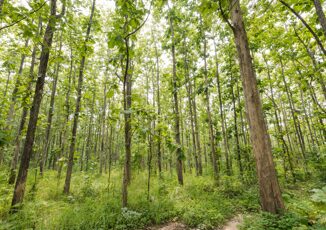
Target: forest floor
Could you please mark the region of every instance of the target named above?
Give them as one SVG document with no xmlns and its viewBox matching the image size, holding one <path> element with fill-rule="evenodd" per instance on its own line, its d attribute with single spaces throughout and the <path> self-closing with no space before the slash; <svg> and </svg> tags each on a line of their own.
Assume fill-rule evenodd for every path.
<svg viewBox="0 0 326 230">
<path fill-rule="evenodd" d="M 185 224 L 177 222 L 169 222 L 169 223 L 162 225 L 151 227 L 147 228 L 147 230 L 198 230 L 198 228 L 190 228 L 185 225 Z M 239 230 L 239 226 L 243 221 L 243 217 L 242 215 L 238 215 L 230 220 L 222 227 L 215 229 L 218 230 Z"/>
<path fill-rule="evenodd" d="M 260 212 L 258 190 L 254 180 L 244 183 L 236 176 L 223 176 L 218 187 L 213 181 L 209 171 L 201 177 L 197 177 L 193 174 L 185 174 L 185 186 L 179 186 L 174 174 L 166 173 L 161 180 L 154 174 L 151 180 L 150 192 L 147 191 L 147 173 L 135 169 L 132 178 L 132 182 L 129 188 L 128 208 L 121 208 L 121 188 L 122 174 L 120 169 L 114 169 L 109 182 L 108 174 L 87 173 L 74 171 L 72 179 L 71 193 L 67 196 L 62 193 L 65 176 L 58 178 L 56 171 L 47 171 L 43 177 L 37 176 L 37 171 L 32 169 L 29 176 L 23 206 L 21 210 L 13 216 L 8 213 L 11 201 L 13 187 L 7 183 L 8 170 L 0 168 L 0 230 L 33 229 L 77 229 L 81 230 L 96 229 L 104 229 L 127 230 L 134 229 L 161 230 L 198 230 L 241 230 L 250 228 L 251 230 L 272 229 L 297 229 L 304 230 L 311 229 L 315 230 L 326 229 L 326 201 L 315 199 L 322 199 L 325 183 L 319 180 L 303 181 L 291 186 L 281 181 L 283 196 L 288 211 L 282 218 Z M 316 195 L 314 200 L 311 195 Z"/>
</svg>

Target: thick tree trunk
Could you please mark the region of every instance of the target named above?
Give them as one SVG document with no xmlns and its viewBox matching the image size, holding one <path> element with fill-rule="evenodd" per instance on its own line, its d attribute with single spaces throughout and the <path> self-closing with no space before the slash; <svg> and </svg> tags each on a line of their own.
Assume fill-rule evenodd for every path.
<svg viewBox="0 0 326 230">
<path fill-rule="evenodd" d="M 273 160 L 270 140 L 264 118 L 259 93 L 257 87 L 257 82 L 251 58 L 247 36 L 245 29 L 241 11 L 239 0 L 229 0 L 231 13 L 232 27 L 238 54 L 245 98 L 245 103 L 248 116 L 251 140 L 253 147 L 253 151 L 255 155 L 259 186 L 260 190 L 260 197 L 262 209 L 263 211 L 267 211 L 273 213 L 280 213 L 284 210 L 284 206 Z"/>
<path fill-rule="evenodd" d="M 15 186 L 12 202 L 12 208 L 23 201 L 29 165 L 32 153 L 37 122 L 42 98 L 45 79 L 51 47 L 52 43 L 56 20 L 56 0 L 51 0 L 50 7 L 51 12 L 44 36 L 43 41 L 38 74 L 38 78 L 36 83 L 35 92 L 33 100 L 32 107 L 30 111 L 30 118 L 27 131 L 24 147 L 22 154 L 20 166 Z M 11 209 L 14 211 L 17 209 Z"/>
<path fill-rule="evenodd" d="M 71 140 L 70 145 L 69 155 L 67 168 L 66 179 L 65 178 L 64 192 L 65 194 L 69 194 L 71 178 L 73 166 L 75 148 L 78 123 L 79 116 L 81 104 L 82 93 L 83 81 L 83 77 L 86 58 L 87 48 L 87 42 L 89 41 L 90 37 L 90 33 L 93 20 L 93 17 L 95 9 L 95 0 L 93 0 L 90 17 L 89 20 L 87 28 L 85 40 L 83 46 L 84 51 L 82 57 L 80 64 L 79 71 L 78 83 L 77 92 L 77 97 L 75 110 L 73 124 Z"/>
</svg>

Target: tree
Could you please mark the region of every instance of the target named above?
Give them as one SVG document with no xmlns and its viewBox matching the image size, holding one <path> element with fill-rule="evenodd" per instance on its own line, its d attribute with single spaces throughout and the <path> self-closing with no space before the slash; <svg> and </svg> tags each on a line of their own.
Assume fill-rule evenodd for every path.
<svg viewBox="0 0 326 230">
<path fill-rule="evenodd" d="M 18 174 L 15 186 L 12 202 L 12 210 L 14 211 L 18 210 L 14 207 L 23 201 L 24 194 L 25 190 L 28 171 L 30 160 L 32 154 L 34 142 L 35 132 L 37 124 L 40 107 L 42 99 L 43 91 L 48 64 L 53 37 L 55 27 L 57 19 L 63 17 L 65 10 L 65 2 L 63 3 L 63 7 L 62 11 L 60 15 L 56 15 L 56 0 L 51 0 L 50 5 L 50 15 L 48 23 L 44 34 L 41 54 L 37 81 L 36 83 L 34 96 L 31 110 L 30 111 L 30 118 L 27 131 L 26 138 L 25 142 Z"/>
<path fill-rule="evenodd" d="M 273 160 L 270 138 L 267 132 L 267 129 L 263 114 L 262 107 L 255 74 L 250 53 L 247 35 L 244 24 L 239 1 L 235 0 L 230 0 L 229 3 L 231 14 L 231 28 L 233 32 L 240 65 L 240 69 L 247 113 L 249 124 L 251 142 L 253 146 L 253 150 L 256 160 L 256 165 L 259 185 L 262 210 L 274 213 L 282 213 L 284 209 L 284 206 Z"/>
<path fill-rule="evenodd" d="M 78 80 L 77 95 L 75 111 L 74 115 L 72 132 L 72 136 L 70 144 L 68 163 L 64 188 L 64 193 L 67 194 L 69 193 L 70 189 L 71 178 L 74 160 L 74 156 L 75 150 L 76 140 L 78 124 L 80 109 L 81 105 L 82 93 L 83 84 L 84 72 L 86 57 L 88 49 L 88 43 L 90 39 L 90 34 L 93 22 L 93 18 L 95 9 L 95 0 L 93 0 L 91 8 L 91 12 L 90 14 L 86 32 L 85 38 L 82 49 L 81 61 L 80 62 Z"/>
</svg>

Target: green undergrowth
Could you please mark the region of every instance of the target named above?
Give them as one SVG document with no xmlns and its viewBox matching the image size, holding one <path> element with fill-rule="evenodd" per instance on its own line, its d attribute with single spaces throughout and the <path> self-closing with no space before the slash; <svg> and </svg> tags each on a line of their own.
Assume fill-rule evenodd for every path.
<svg viewBox="0 0 326 230">
<path fill-rule="evenodd" d="M 209 229 L 222 224 L 236 213 L 241 213 L 247 211 L 256 211 L 259 209 L 256 186 L 246 186 L 240 183 L 236 177 L 225 177 L 220 180 L 225 182 L 217 187 L 210 176 L 197 177 L 190 174 L 185 174 L 185 186 L 178 186 L 175 175 L 165 174 L 161 180 L 155 174 L 151 181 L 151 188 L 149 197 L 147 191 L 147 174 L 143 172 L 134 172 L 128 195 L 128 208 L 121 208 L 121 175 L 120 170 L 114 170 L 111 175 L 111 182 L 109 187 L 108 174 L 97 175 L 78 172 L 74 172 L 71 187 L 71 193 L 67 196 L 62 194 L 64 178 L 58 180 L 56 171 L 49 171 L 41 178 L 40 176 L 34 177 L 34 173 L 31 169 L 23 207 L 17 214 L 9 215 L 8 212 L 10 205 L 13 187 L 8 185 L 5 179 L 1 180 L 0 223 L 0 229 L 142 229 L 150 225 L 159 224 L 173 220 L 181 221 L 191 227 L 196 227 L 200 229 Z M 6 178 L 5 172 L 2 170 L 2 178 Z"/>
<path fill-rule="evenodd" d="M 300 182 L 285 188 L 282 195 L 286 205 L 286 212 L 282 215 L 279 216 L 264 212 L 256 213 L 252 213 L 244 218 L 244 222 L 241 227 L 242 230 L 259 230 L 263 229 L 270 230 L 306 230 L 310 229 L 319 230 L 326 230 L 326 188 L 325 184 L 318 181 L 314 182 Z"/>
<path fill-rule="evenodd" d="M 155 174 L 152 178 L 150 194 L 147 193 L 147 172 L 134 172 L 129 190 L 128 208 L 121 208 L 121 184 L 122 180 L 120 170 L 114 170 L 111 175 L 111 182 L 109 183 L 107 174 L 100 175 L 92 173 L 74 172 L 72 180 L 70 195 L 62 195 L 64 178 L 58 179 L 56 171 L 47 171 L 43 177 L 35 176 L 35 171 L 30 170 L 24 203 L 20 211 L 13 215 L 8 215 L 13 187 L 6 184 L 7 173 L 2 169 L 0 183 L 0 229 L 114 229 L 143 229 L 147 226 L 159 224 L 173 220 L 183 222 L 188 226 L 199 229 L 211 229 L 224 223 L 238 213 L 250 213 L 250 217 L 245 218 L 243 229 L 292 229 L 318 229 L 324 222 L 325 207 L 323 201 L 317 201 L 323 198 L 323 190 L 319 191 L 317 184 L 309 185 L 306 190 L 302 190 L 303 185 L 298 184 L 294 187 L 285 189 L 284 198 L 289 211 L 282 218 L 264 213 L 259 213 L 259 206 L 257 188 L 256 184 L 246 185 L 240 182 L 239 178 L 225 176 L 220 179 L 221 183 L 217 185 L 210 176 L 197 177 L 192 174 L 185 174 L 184 186 L 178 186 L 175 175 L 165 174 L 161 180 Z"/>
</svg>

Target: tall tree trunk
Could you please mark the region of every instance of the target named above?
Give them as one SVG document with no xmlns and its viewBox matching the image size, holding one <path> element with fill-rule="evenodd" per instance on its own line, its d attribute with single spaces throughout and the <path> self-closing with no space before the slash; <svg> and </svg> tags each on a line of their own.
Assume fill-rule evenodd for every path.
<svg viewBox="0 0 326 230">
<path fill-rule="evenodd" d="M 46 163 L 48 156 L 50 139 L 50 135 L 52 123 L 52 118 L 54 114 L 54 107 L 55 99 L 57 84 L 60 68 L 60 64 L 58 61 L 55 71 L 55 75 L 53 81 L 52 90 L 51 94 L 50 105 L 47 118 L 47 125 L 45 135 L 45 142 L 40 163 L 40 174 L 43 175 L 43 170 L 46 164 Z M 59 56 L 61 55 L 62 43 L 62 34 L 61 32 L 59 48 L 58 54 L 59 52 Z"/>
<path fill-rule="evenodd" d="M 184 56 L 185 72 L 186 84 L 186 88 L 188 100 L 189 112 L 191 129 L 192 141 L 192 146 L 195 164 L 196 174 L 197 176 L 201 175 L 199 173 L 199 164 L 197 152 L 196 138 L 195 133 L 194 117 L 193 112 L 192 93 L 191 82 L 189 78 L 189 70 L 187 56 L 187 51 L 185 51 Z"/>
<path fill-rule="evenodd" d="M 292 93 L 291 93 L 286 80 L 285 77 L 284 68 L 283 63 L 281 57 L 280 59 L 281 68 L 282 74 L 282 79 L 285 87 L 286 93 L 288 100 L 290 108 L 290 110 L 293 120 L 295 130 L 298 140 L 300 146 L 301 152 L 303 159 L 304 167 L 306 174 L 308 171 L 307 166 L 305 144 L 303 135 L 301 129 L 300 121 L 299 121 L 296 113 L 295 112 L 296 108 L 294 106 L 293 100 Z"/>
<path fill-rule="evenodd" d="M 207 43 L 205 37 L 204 38 L 204 67 L 205 87 L 205 95 L 206 111 L 208 120 L 209 132 L 210 148 L 211 152 L 212 166 L 214 174 L 214 178 L 215 180 L 219 180 L 219 170 L 217 162 L 217 155 L 215 139 L 213 124 L 211 112 L 210 99 L 209 89 L 209 85 L 207 69 L 206 49 Z M 227 160 L 228 162 L 228 158 L 227 156 Z"/>
<path fill-rule="evenodd" d="M 196 146 L 198 162 L 198 172 L 200 176 L 201 176 L 203 172 L 202 165 L 202 156 L 201 158 L 202 153 L 201 148 L 201 144 L 199 130 L 198 120 L 197 111 L 196 99 L 196 95 L 194 92 L 192 100 L 192 105 L 194 116 L 194 123 L 196 142 Z M 190 81 L 190 90 L 191 92 L 196 91 L 196 80 L 194 77 L 193 81 L 194 91 L 192 88 L 192 84 Z"/>
<path fill-rule="evenodd" d="M 267 74 L 269 81 L 269 86 L 271 95 L 271 99 L 273 104 L 274 109 L 274 114 L 277 131 L 277 138 L 281 143 L 283 153 L 283 157 L 285 157 L 286 156 L 290 167 L 290 171 L 294 182 L 296 182 L 296 177 L 294 172 L 294 168 L 291 157 L 289 151 L 288 146 L 283 136 L 283 132 L 282 128 L 280 124 L 280 121 L 277 110 L 278 107 L 275 101 L 274 95 L 274 91 L 273 89 L 271 76 L 270 69 L 268 65 L 268 62 L 264 55 L 263 54 L 263 58 L 267 69 Z M 285 172 L 286 175 L 286 170 L 284 170 Z"/>
<path fill-rule="evenodd" d="M 173 94 L 174 104 L 174 111 L 175 139 L 177 147 L 176 151 L 177 155 L 177 161 L 176 165 L 177 171 L 178 183 L 183 186 L 183 175 L 182 166 L 183 168 L 182 161 L 182 152 L 180 134 L 180 117 L 179 110 L 178 91 L 177 76 L 176 72 L 176 68 L 175 47 L 175 43 L 173 21 L 172 15 L 169 20 L 170 22 L 171 36 L 172 48 L 172 63 L 173 67 L 172 72 Z"/>
<path fill-rule="evenodd" d="M 156 65 L 156 91 L 157 109 L 158 122 L 159 126 L 161 122 L 161 112 L 160 93 L 160 75 L 159 56 L 158 51 L 156 43 L 156 39 L 155 42 L 155 47 Z M 158 130 L 157 151 L 157 160 L 159 175 L 161 179 L 162 176 L 162 160 L 161 141 L 162 137 L 161 134 L 161 130 L 160 126 Z"/>
<path fill-rule="evenodd" d="M 50 50 L 52 45 L 53 35 L 55 27 L 56 21 L 56 0 L 51 0 L 50 5 L 50 15 L 47 27 L 44 35 L 41 54 L 39 67 L 38 74 L 38 78 L 36 83 L 35 92 L 33 100 L 32 107 L 30 111 L 30 116 L 24 147 L 22 154 L 20 166 L 17 178 L 13 195 L 12 204 L 13 211 L 16 211 L 15 206 L 23 201 L 29 165 L 33 149 L 35 133 L 36 129 L 40 106 L 42 100 L 44 84 L 49 60 Z"/>
<path fill-rule="evenodd" d="M 66 156 L 65 152 L 66 146 L 66 142 L 68 131 L 67 125 L 69 120 L 70 112 L 70 94 L 72 82 L 73 63 L 73 58 L 72 47 L 70 47 L 70 65 L 68 81 L 68 86 L 67 91 L 65 97 L 65 103 L 64 108 L 65 106 L 65 112 L 64 116 L 65 118 L 63 126 L 62 135 L 63 136 L 61 145 L 60 152 L 59 156 L 60 162 L 58 169 L 58 173 L 57 178 L 60 179 L 63 165 L 63 163 L 60 158 L 63 156 Z M 75 78 L 76 71 L 74 71 L 74 76 L 73 78 Z"/>
<path fill-rule="evenodd" d="M 231 160 L 230 162 L 229 155 L 229 149 L 227 136 L 226 131 L 226 123 L 224 115 L 223 107 L 222 96 L 220 81 L 219 68 L 217 60 L 216 61 L 216 71 L 215 75 L 217 82 L 218 97 L 219 103 L 219 109 L 221 122 L 223 139 L 224 148 L 225 154 L 227 174 L 228 175 L 230 176 L 232 173 Z"/>
<path fill-rule="evenodd" d="M 29 74 L 29 78 L 28 86 L 23 99 L 23 110 L 21 116 L 20 123 L 17 134 L 16 133 L 15 142 L 14 153 L 11 161 L 10 172 L 8 183 L 10 184 L 14 184 L 16 177 L 16 170 L 18 162 L 19 157 L 21 140 L 21 136 L 22 132 L 25 127 L 28 111 L 28 107 L 26 104 L 27 99 L 30 97 L 34 76 L 34 70 L 36 58 L 36 53 L 37 47 L 38 46 L 34 45 L 31 57 L 31 62 Z M 39 19 L 39 23 L 37 32 L 36 36 L 38 36 L 40 32 L 42 21 L 41 23 L 41 19 Z"/>
<path fill-rule="evenodd" d="M 232 85 L 231 88 L 232 101 L 233 111 L 234 127 L 235 131 L 234 138 L 235 136 L 236 146 L 237 159 L 238 163 L 240 176 L 242 179 L 243 175 L 243 168 L 241 156 L 240 142 L 239 140 L 238 123 L 237 118 L 236 101 L 234 91 L 234 85 Z M 232 69 L 230 69 L 231 73 L 231 79 L 232 77 Z"/>
<path fill-rule="evenodd" d="M 262 209 L 263 211 L 267 211 L 273 213 L 280 213 L 284 210 L 284 206 L 273 160 L 270 140 L 265 122 L 260 98 L 257 86 L 257 82 L 250 53 L 246 31 L 244 25 L 240 4 L 238 0 L 229 0 L 230 6 L 232 24 L 231 26 L 234 36 L 237 49 L 244 92 L 246 109 L 248 114 L 249 126 L 251 140 L 253 147 L 253 151 L 255 155 L 259 186 L 260 190 L 260 197 Z"/>
<path fill-rule="evenodd" d="M 131 180 L 131 134 L 131 104 L 132 82 L 131 78 L 132 76 L 130 72 L 131 68 L 129 49 L 130 48 L 129 43 L 129 38 L 125 38 L 126 54 L 126 59 L 125 70 L 123 80 L 123 95 L 124 113 L 124 117 L 125 125 L 124 129 L 125 145 L 125 158 L 123 175 L 122 196 L 122 206 L 125 207 L 127 206 L 128 196 L 128 186 Z"/>
<path fill-rule="evenodd" d="M 83 46 L 83 51 L 79 69 L 78 85 L 77 90 L 77 95 L 76 104 L 73 123 L 72 133 L 70 145 L 69 155 L 66 176 L 64 188 L 64 192 L 65 194 L 69 194 L 71 178 L 73 166 L 75 148 L 78 123 L 79 116 L 81 104 L 82 93 L 83 81 L 83 77 L 86 58 L 87 48 L 87 42 L 89 41 L 90 37 L 90 33 L 93 20 L 93 17 L 95 9 L 95 0 L 93 0 L 90 17 L 89 20 L 85 37 L 85 40 Z"/>
</svg>

